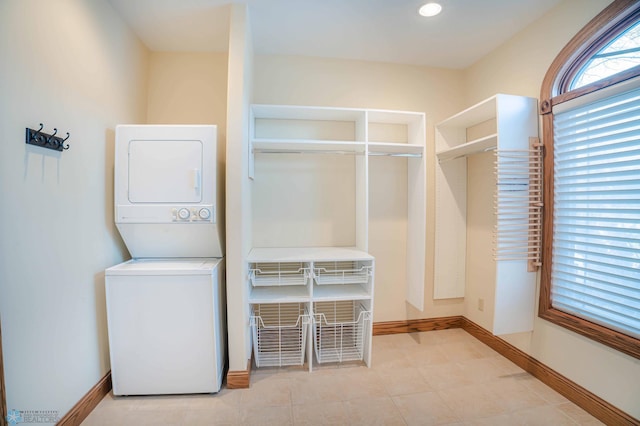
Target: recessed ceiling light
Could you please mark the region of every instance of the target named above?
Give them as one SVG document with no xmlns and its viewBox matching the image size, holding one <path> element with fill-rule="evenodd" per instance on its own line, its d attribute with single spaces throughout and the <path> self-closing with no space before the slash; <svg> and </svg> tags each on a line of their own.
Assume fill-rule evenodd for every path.
<svg viewBox="0 0 640 426">
<path fill-rule="evenodd" d="M 442 9 L 441 5 L 437 3 L 427 3 L 422 6 L 418 11 L 420 15 L 427 17 L 431 17 L 436 15 L 440 13 Z"/>
</svg>

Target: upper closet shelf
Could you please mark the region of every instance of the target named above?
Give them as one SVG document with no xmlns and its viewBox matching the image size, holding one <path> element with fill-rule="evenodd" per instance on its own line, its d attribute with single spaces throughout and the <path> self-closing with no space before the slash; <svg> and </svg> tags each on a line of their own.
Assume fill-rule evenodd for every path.
<svg viewBox="0 0 640 426">
<path fill-rule="evenodd" d="M 364 119 L 366 113 L 368 122 L 377 123 L 408 124 L 416 124 L 420 125 L 424 119 L 424 113 L 419 112 L 371 109 L 344 108 L 309 106 L 253 104 L 251 107 L 253 118 L 258 119 L 314 120 L 335 121 L 356 121 Z"/>
<path fill-rule="evenodd" d="M 253 154 L 262 153 L 303 153 L 307 152 L 340 153 L 365 153 L 365 142 L 342 141 L 322 140 L 292 140 L 257 138 L 252 140 L 252 144 Z"/>
<path fill-rule="evenodd" d="M 462 128 L 467 128 L 491 119 L 496 118 L 497 99 L 501 97 L 510 96 L 498 94 L 487 99 L 435 125 L 439 128 L 455 127 Z"/>
<path fill-rule="evenodd" d="M 289 153 L 293 154 L 314 153 L 337 154 L 364 154 L 366 151 L 369 156 L 389 156 L 398 157 L 421 158 L 424 154 L 424 146 L 416 144 L 371 142 L 367 144 L 363 142 L 319 140 L 294 140 L 288 141 L 280 139 L 269 139 L 259 138 L 252 140 L 252 154 L 259 154 L 263 153 L 272 154 L 284 154 Z"/>
<path fill-rule="evenodd" d="M 441 163 L 475 154 L 497 149 L 497 134 L 493 134 L 485 137 L 474 140 L 448 149 L 442 150 L 436 153 L 439 162 Z"/>
<path fill-rule="evenodd" d="M 318 107 L 308 106 L 280 105 L 271 105 L 253 104 L 251 109 L 254 119 L 275 119 L 298 120 L 312 120 L 335 121 L 356 121 L 364 119 L 364 110 L 347 108 Z"/>
<path fill-rule="evenodd" d="M 390 143 L 371 142 L 367 144 L 369 156 L 390 156 L 413 157 L 421 158 L 424 154 L 424 146 L 416 144 Z"/>
<path fill-rule="evenodd" d="M 383 110 L 367 109 L 367 121 L 370 123 L 404 124 L 410 124 L 421 125 L 425 118 L 425 114 L 420 112 L 404 111 Z"/>
<path fill-rule="evenodd" d="M 337 154 L 391 157 L 400 157 L 424 160 L 426 120 L 424 112 L 306 106 L 253 104 L 250 109 L 249 126 L 250 149 L 249 154 L 249 177 L 254 179 L 255 161 L 254 154 Z"/>
</svg>

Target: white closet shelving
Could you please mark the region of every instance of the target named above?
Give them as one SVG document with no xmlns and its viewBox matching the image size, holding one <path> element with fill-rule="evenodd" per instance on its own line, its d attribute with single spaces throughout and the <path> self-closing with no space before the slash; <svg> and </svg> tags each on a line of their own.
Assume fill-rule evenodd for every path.
<svg viewBox="0 0 640 426">
<path fill-rule="evenodd" d="M 254 247 L 248 258 L 250 288 L 249 304 L 291 304 L 310 310 L 309 322 L 314 338 L 309 347 L 315 346 L 316 362 L 337 362 L 353 360 L 354 355 L 369 364 L 375 271 L 373 256 L 368 254 L 370 230 L 370 193 L 377 190 L 370 184 L 370 159 L 376 157 L 376 168 L 387 158 L 395 158 L 403 176 L 394 175 L 406 186 L 407 194 L 401 220 L 406 226 L 406 257 L 388 259 L 392 268 L 403 265 L 402 278 L 384 284 L 397 286 L 405 293 L 407 301 L 419 310 L 423 310 L 426 205 L 425 200 L 425 113 L 366 109 L 273 105 L 252 105 L 250 116 L 250 133 L 249 175 L 254 181 Z M 358 347 L 341 351 L 329 340 L 329 336 L 342 337 L 342 341 L 353 343 Z M 303 283 L 293 281 L 304 276 Z M 312 360 L 311 350 L 306 359 Z"/>
<path fill-rule="evenodd" d="M 251 289 L 249 301 L 251 305 L 254 353 L 257 366 L 303 365 L 305 356 L 299 352 L 306 347 L 309 361 L 315 351 L 317 362 L 363 361 L 369 366 L 371 357 L 371 324 L 374 289 L 374 258 L 365 252 L 352 248 L 327 247 L 323 248 L 255 248 L 248 255 Z M 256 273 L 257 269 L 269 271 L 267 281 L 274 285 L 261 285 Z M 304 342 L 309 331 L 307 327 L 312 327 L 314 339 L 308 344 Z M 286 284 L 278 277 L 287 276 Z M 297 279 L 288 280 L 290 274 L 295 275 Z M 313 362 L 307 362 L 310 370 Z"/>
<path fill-rule="evenodd" d="M 529 150 L 530 138 L 538 136 L 537 99 L 526 97 L 498 94 L 451 117 L 436 125 L 436 252 L 434 275 L 434 299 L 441 299 L 466 297 L 467 317 L 498 335 L 527 331 L 533 328 L 535 301 L 535 273 L 527 272 L 527 260 L 487 260 L 487 253 L 495 252 L 497 247 L 491 236 L 493 229 L 483 229 L 484 224 L 479 221 L 468 222 L 469 214 L 479 215 L 476 209 L 480 208 L 490 215 L 494 210 L 493 194 L 467 194 L 467 186 L 481 187 L 477 182 L 478 178 L 468 174 L 467 157 L 491 151 Z M 481 170 L 479 178 L 492 180 L 485 187 L 495 193 L 496 181 L 493 163 L 490 170 Z M 467 212 L 468 203 L 473 203 L 472 211 Z M 485 159 L 478 164 L 489 164 Z M 523 245 L 528 240 L 525 234 Z M 492 217 L 494 227 L 496 217 Z M 499 160 L 489 159 L 492 163 Z"/>
<path fill-rule="evenodd" d="M 364 109 L 319 107 L 276 105 L 253 105 L 251 109 L 251 122 L 250 139 L 251 157 L 256 153 L 274 151 L 284 152 L 337 151 L 372 154 L 407 155 L 414 157 L 423 157 L 424 151 L 425 113 L 413 112 Z M 379 132 L 381 139 L 372 140 L 374 126 L 380 128 L 385 126 L 404 126 L 405 141 L 384 140 L 384 132 Z M 341 123 L 342 128 L 350 128 L 352 136 L 349 140 L 336 137 L 331 128 L 335 123 Z M 256 130 L 263 121 L 262 135 L 258 135 Z M 250 167 L 250 178 L 254 176 L 253 167 Z M 252 157 L 249 166 L 253 164 Z"/>
<path fill-rule="evenodd" d="M 491 134 L 462 144 L 460 145 L 445 149 L 437 153 L 437 158 L 440 163 L 464 157 L 475 154 L 497 149 L 497 134 Z"/>
</svg>

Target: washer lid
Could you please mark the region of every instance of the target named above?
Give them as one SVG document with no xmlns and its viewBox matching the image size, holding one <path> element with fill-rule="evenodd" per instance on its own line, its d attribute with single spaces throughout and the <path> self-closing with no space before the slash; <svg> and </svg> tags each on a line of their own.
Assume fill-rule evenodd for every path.
<svg viewBox="0 0 640 426">
<path fill-rule="evenodd" d="M 211 275 L 216 266 L 222 261 L 218 258 L 203 258 L 199 259 L 133 259 L 106 269 L 105 273 L 107 276 L 122 275 Z"/>
</svg>

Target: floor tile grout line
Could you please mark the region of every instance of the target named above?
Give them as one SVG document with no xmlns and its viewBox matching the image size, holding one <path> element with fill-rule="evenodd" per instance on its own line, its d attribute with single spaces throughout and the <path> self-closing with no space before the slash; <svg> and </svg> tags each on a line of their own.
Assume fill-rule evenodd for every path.
<svg viewBox="0 0 640 426">
<path fill-rule="evenodd" d="M 398 405 L 395 400 L 393 396 L 389 396 L 389 397 L 396 408 L 396 409 L 402 418 L 402 419 L 406 426 L 410 425 L 407 419 Z"/>
</svg>

